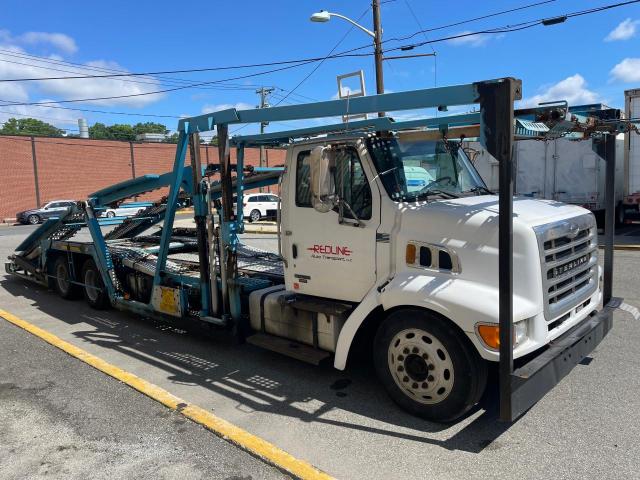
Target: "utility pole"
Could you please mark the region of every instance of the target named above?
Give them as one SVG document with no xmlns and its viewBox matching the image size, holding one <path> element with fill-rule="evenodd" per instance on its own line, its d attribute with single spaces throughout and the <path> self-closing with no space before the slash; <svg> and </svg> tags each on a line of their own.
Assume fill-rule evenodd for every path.
<svg viewBox="0 0 640 480">
<path fill-rule="evenodd" d="M 373 23 L 374 31 L 374 54 L 375 62 L 376 84 L 376 88 L 377 94 L 384 94 L 383 62 L 382 39 L 382 31 L 380 13 L 380 0 L 372 0 Z M 386 113 L 382 112 L 378 112 L 378 117 L 384 117 Z"/>
<path fill-rule="evenodd" d="M 264 87 L 264 86 L 256 90 L 256 93 L 260 95 L 260 103 L 259 108 L 267 108 L 270 106 L 268 102 L 268 97 L 275 89 L 271 87 Z M 260 153 L 259 166 L 264 167 L 266 163 L 266 150 L 264 146 L 260 146 Z M 260 133 L 263 134 L 268 123 L 269 122 L 260 122 Z M 262 186 L 259 191 L 263 192 Z"/>
</svg>

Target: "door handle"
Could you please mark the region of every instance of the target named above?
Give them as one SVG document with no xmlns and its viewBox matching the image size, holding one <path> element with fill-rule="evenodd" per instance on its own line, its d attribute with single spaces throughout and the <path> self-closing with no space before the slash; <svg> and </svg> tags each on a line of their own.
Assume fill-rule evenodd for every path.
<svg viewBox="0 0 640 480">
<path fill-rule="evenodd" d="M 297 258 L 298 252 L 297 246 L 296 244 L 292 244 L 292 256 L 295 260 Z"/>
</svg>

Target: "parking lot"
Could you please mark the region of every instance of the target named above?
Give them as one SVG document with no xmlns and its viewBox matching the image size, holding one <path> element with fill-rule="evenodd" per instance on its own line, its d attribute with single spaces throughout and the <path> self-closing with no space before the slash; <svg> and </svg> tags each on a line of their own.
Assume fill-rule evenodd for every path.
<svg viewBox="0 0 640 480">
<path fill-rule="evenodd" d="M 207 336 L 203 331 L 189 331 L 181 325 L 172 326 L 114 311 L 94 311 L 81 301 L 70 302 L 60 299 L 54 293 L 3 273 L 0 277 L 0 308 L 40 327 L 97 356 L 223 418 L 339 478 L 638 478 L 640 451 L 636 436 L 640 428 L 639 369 L 640 322 L 633 307 L 640 306 L 640 251 L 616 251 L 614 295 L 624 297 L 626 311 L 616 311 L 614 328 L 596 352 L 512 426 L 497 421 L 495 394 L 488 394 L 481 406 L 453 425 L 432 424 L 404 413 L 390 401 L 378 383 L 367 356 L 356 358 L 344 372 L 311 366 L 247 345 L 235 345 L 228 338 Z M 120 418 L 105 435 L 118 439 L 124 430 L 138 429 L 151 449 L 175 436 L 144 430 L 151 424 L 164 421 L 161 406 L 113 381 L 117 387 L 89 389 L 86 393 L 100 398 L 77 398 L 58 413 L 54 427 L 74 434 L 79 408 L 90 426 L 106 418 Z M 4 367 L 14 376 L 11 382 L 27 388 L 38 372 L 47 372 L 49 388 L 40 388 L 33 398 L 59 403 L 60 389 L 70 389 L 69 396 L 92 386 L 88 376 L 104 376 L 72 358 L 52 360 L 52 352 L 41 353 L 27 332 L 2 324 L 1 346 Z M 277 472 L 237 449 L 233 457 L 236 478 L 264 478 Z M 1 399 L 3 428 L 24 428 L 17 417 L 23 414 L 5 387 Z M 7 227 L 0 230 L 0 257 L 6 258 L 31 227 Z M 221 449 L 236 450 L 202 429 L 196 434 L 210 436 L 210 444 L 197 443 L 205 456 Z M 275 250 L 275 237 L 266 235 L 245 235 L 245 243 Z M 195 479 L 208 472 L 182 465 L 183 470 L 152 470 L 156 477 L 176 477 L 172 472 L 185 471 Z M 184 459 L 184 446 L 166 449 L 163 458 Z M 1 453 L 6 460 L 17 439 L 5 435 Z M 123 463 L 140 461 L 139 457 L 119 453 Z M 2 460 L 4 477 L 17 476 Z M 87 469 L 67 472 L 68 477 L 80 477 Z M 86 437 L 76 431 L 76 443 L 82 445 Z M 21 448 L 41 452 L 24 441 Z M 127 402 L 114 402 L 124 394 Z M 16 365 L 7 365 L 13 355 Z"/>
</svg>

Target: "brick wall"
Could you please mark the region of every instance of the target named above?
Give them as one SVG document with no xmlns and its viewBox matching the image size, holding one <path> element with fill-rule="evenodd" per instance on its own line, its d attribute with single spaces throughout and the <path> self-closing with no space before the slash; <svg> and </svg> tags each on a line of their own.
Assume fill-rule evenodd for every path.
<svg viewBox="0 0 640 480">
<path fill-rule="evenodd" d="M 133 177 L 130 146 L 133 145 L 133 160 L 136 176 L 152 173 L 163 173 L 172 169 L 176 145 L 80 139 L 35 137 L 34 141 L 40 204 L 57 199 L 85 200 L 89 193 Z M 32 152 L 32 142 L 30 137 L 2 136 L 0 140 L 0 220 L 14 218 L 16 212 L 36 207 L 36 182 Z M 218 163 L 218 152 L 216 146 L 200 146 L 202 163 Z M 285 154 L 284 150 L 271 150 L 267 153 L 269 166 L 284 165 Z M 245 149 L 245 165 L 259 166 L 259 149 Z M 146 195 L 139 199 L 154 200 L 168 194 L 168 189 L 162 189 Z M 235 149 L 232 149 L 232 162 L 235 162 Z M 191 162 L 187 151 L 186 163 Z"/>
</svg>

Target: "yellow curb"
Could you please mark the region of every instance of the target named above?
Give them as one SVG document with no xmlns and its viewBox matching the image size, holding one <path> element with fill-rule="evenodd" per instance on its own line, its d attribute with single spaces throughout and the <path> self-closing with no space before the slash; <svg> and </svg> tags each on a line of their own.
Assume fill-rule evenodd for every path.
<svg viewBox="0 0 640 480">
<path fill-rule="evenodd" d="M 36 336 L 76 358 L 137 390 L 147 396 L 180 413 L 194 422 L 203 426 L 217 435 L 269 463 L 301 479 L 320 480 L 328 480 L 333 478 L 305 461 L 298 459 L 267 441 L 248 432 L 218 417 L 212 413 L 196 405 L 191 404 L 161 388 L 133 374 L 119 368 L 75 346 L 40 328 L 5 311 L 0 309 L 0 317 Z"/>
</svg>

